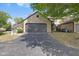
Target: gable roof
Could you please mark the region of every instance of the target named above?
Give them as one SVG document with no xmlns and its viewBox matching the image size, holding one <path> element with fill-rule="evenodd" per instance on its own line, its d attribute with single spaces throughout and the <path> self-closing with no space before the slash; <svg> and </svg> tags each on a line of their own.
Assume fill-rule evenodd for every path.
<svg viewBox="0 0 79 59">
<path fill-rule="evenodd" d="M 16 24 L 13 25 L 13 27 L 17 27 L 21 25 L 24 21 L 37 13 L 42 14 L 37 11 L 35 12 L 34 12 L 26 18 L 23 20 L 23 22 Z M 51 22 L 48 18 L 45 19 L 49 20 Z"/>
<path fill-rule="evenodd" d="M 34 12 L 28 16 L 28 17 L 23 20 L 25 20 L 29 18 L 37 13 L 38 13 L 43 16 L 39 11 L 36 11 Z M 46 19 L 50 21 L 51 23 L 51 20 L 47 18 L 43 17 Z"/>
<path fill-rule="evenodd" d="M 22 23 L 14 24 L 13 27 L 15 28 L 21 26 L 22 28 L 23 23 L 22 21 Z"/>
<path fill-rule="evenodd" d="M 25 19 L 25 20 L 29 18 L 35 14 L 39 12 L 37 11 L 35 12 L 34 12 L 31 14 L 26 18 Z"/>
</svg>

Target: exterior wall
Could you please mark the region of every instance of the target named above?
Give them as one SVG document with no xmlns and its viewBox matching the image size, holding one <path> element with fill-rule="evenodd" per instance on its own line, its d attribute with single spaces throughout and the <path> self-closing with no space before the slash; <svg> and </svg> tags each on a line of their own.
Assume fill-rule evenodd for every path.
<svg viewBox="0 0 79 59">
<path fill-rule="evenodd" d="M 72 22 L 64 24 L 63 24 L 60 26 L 58 26 L 62 29 L 68 29 L 70 31 L 74 32 L 74 23 Z"/>
<path fill-rule="evenodd" d="M 74 32 L 79 32 L 79 23 L 74 23 Z"/>
<path fill-rule="evenodd" d="M 48 20 L 44 18 L 40 15 L 37 13 L 33 15 L 26 20 L 24 22 L 24 33 L 25 31 L 25 24 L 28 23 L 46 23 L 47 25 L 47 32 L 51 32 L 51 22 Z M 39 15 L 39 17 L 36 16 Z"/>
</svg>

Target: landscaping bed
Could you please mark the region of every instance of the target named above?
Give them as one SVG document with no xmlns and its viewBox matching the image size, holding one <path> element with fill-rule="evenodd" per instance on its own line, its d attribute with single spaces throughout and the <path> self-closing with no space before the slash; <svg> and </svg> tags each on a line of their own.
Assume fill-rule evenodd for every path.
<svg viewBox="0 0 79 59">
<path fill-rule="evenodd" d="M 66 32 L 68 33 L 64 32 L 53 32 L 51 33 L 50 34 L 50 35 L 61 43 L 66 45 L 70 47 L 72 47 L 79 48 L 79 33 L 70 33 Z"/>
</svg>

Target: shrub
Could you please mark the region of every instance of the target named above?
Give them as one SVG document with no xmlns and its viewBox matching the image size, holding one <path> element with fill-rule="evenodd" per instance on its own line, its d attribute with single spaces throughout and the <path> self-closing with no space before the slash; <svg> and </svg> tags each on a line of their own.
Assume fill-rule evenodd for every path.
<svg viewBox="0 0 79 59">
<path fill-rule="evenodd" d="M 23 33 L 23 30 L 19 28 L 18 30 L 17 28 L 17 33 Z"/>
<path fill-rule="evenodd" d="M 11 24 L 7 24 L 3 25 L 3 27 L 4 28 L 8 31 L 9 30 L 11 30 Z"/>
<path fill-rule="evenodd" d="M 0 35 L 4 35 L 5 33 L 4 32 L 0 32 Z"/>
</svg>

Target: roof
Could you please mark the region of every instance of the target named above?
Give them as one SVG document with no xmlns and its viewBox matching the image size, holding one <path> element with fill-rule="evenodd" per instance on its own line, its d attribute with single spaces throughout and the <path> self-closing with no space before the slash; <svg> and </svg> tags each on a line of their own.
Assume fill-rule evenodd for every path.
<svg viewBox="0 0 79 59">
<path fill-rule="evenodd" d="M 65 22 L 58 25 L 59 26 L 71 23 L 75 23 L 72 21 L 67 21 L 69 22 Z"/>
<path fill-rule="evenodd" d="M 72 17 L 70 17 L 66 16 L 61 19 L 63 20 L 59 19 L 60 20 L 61 20 L 59 24 L 56 26 L 58 26 L 70 23 L 74 22 Z"/>
<path fill-rule="evenodd" d="M 15 27 L 22 26 L 23 22 L 22 23 L 14 24 L 13 27 Z"/>
<path fill-rule="evenodd" d="M 34 12 L 31 14 L 26 18 L 25 19 L 25 20 L 37 13 L 39 12 L 37 11 L 35 12 Z"/>
<path fill-rule="evenodd" d="M 38 13 L 43 16 L 40 12 L 36 11 L 37 12 L 34 12 L 31 14 L 26 18 L 25 19 L 25 20 L 29 18 L 37 13 Z M 50 21 L 52 21 L 47 18 L 46 19 Z"/>
</svg>

